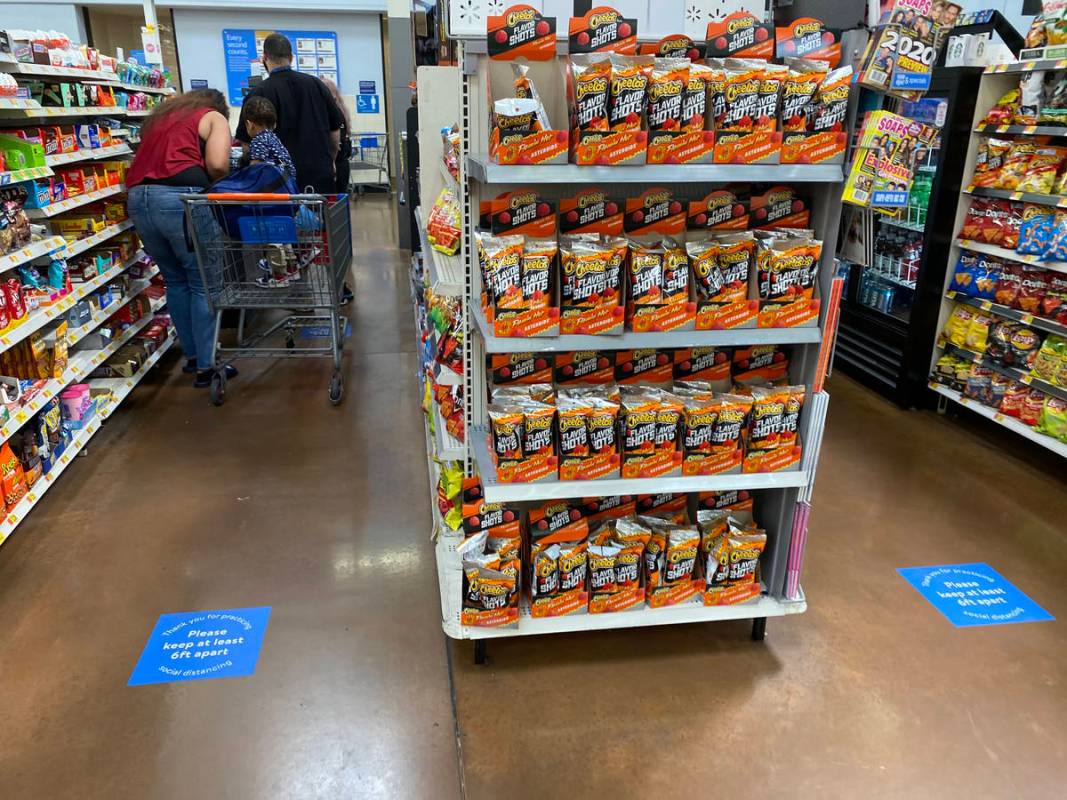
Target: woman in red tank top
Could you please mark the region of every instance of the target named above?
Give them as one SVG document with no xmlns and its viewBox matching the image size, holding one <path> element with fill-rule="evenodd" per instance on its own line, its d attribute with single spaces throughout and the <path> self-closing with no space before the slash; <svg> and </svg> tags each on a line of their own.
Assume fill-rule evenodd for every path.
<svg viewBox="0 0 1067 800">
<path fill-rule="evenodd" d="M 229 171 L 229 154 L 232 140 L 225 97 L 217 90 L 205 89 L 185 93 L 163 102 L 147 119 L 134 161 L 127 174 L 128 210 L 146 252 L 157 264 L 167 283 L 168 306 L 187 360 L 184 371 L 197 373 L 194 386 L 208 386 L 214 364 L 214 317 L 210 311 L 195 254 L 187 246 L 184 230 L 184 209 L 179 196 L 202 190 Z M 237 372 L 228 366 L 227 372 L 232 377 Z"/>
</svg>

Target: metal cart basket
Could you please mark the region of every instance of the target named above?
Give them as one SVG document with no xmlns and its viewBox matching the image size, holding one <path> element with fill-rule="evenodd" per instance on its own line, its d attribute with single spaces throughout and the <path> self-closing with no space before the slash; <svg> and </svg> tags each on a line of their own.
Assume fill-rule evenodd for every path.
<svg viewBox="0 0 1067 800">
<path fill-rule="evenodd" d="M 346 321 L 340 314 L 343 284 L 352 259 L 351 223 L 347 196 L 255 194 L 204 194 L 183 196 L 186 220 L 215 324 L 211 400 L 221 406 L 226 396 L 226 365 L 241 357 L 333 357 L 334 367 L 328 397 L 336 405 L 343 399 L 344 381 L 341 368 Z M 236 346 L 226 348 L 219 342 L 223 312 L 229 309 L 239 310 Z M 296 331 L 312 327 L 329 328 L 329 345 L 297 347 Z M 265 328 L 251 333 L 246 329 L 247 311 L 285 311 L 281 316 L 264 313 Z"/>
<path fill-rule="evenodd" d="M 362 133 L 353 136 L 353 150 L 350 162 L 350 188 L 356 190 L 362 197 L 365 187 L 379 188 L 391 193 L 391 185 L 389 174 L 387 133 Z"/>
</svg>

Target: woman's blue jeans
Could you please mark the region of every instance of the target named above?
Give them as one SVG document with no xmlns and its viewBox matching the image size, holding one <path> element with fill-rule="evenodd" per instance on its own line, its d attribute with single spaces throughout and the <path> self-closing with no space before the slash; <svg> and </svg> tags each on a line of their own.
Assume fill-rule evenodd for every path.
<svg viewBox="0 0 1067 800">
<path fill-rule="evenodd" d="M 129 190 L 128 197 L 128 211 L 146 252 L 157 264 L 167 284 L 167 304 L 186 358 L 195 359 L 199 369 L 204 370 L 214 367 L 215 316 L 210 310 L 196 256 L 187 244 L 185 236 L 184 209 L 179 196 L 200 191 L 199 187 L 176 187 L 156 185 L 138 185 Z"/>
</svg>

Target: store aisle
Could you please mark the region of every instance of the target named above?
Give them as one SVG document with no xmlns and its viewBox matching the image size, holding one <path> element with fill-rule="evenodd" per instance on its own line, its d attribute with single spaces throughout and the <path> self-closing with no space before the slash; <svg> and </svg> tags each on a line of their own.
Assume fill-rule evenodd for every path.
<svg viewBox="0 0 1067 800">
<path fill-rule="evenodd" d="M 326 400 L 331 365 L 324 361 L 247 363 L 224 408 L 212 409 L 171 357 L 168 376 L 147 380 L 93 441 L 90 456 L 75 463 L 0 552 L 0 794 L 7 800 L 69 797 L 92 798 L 454 797 L 459 788 L 454 730 L 429 525 L 423 440 L 415 384 L 406 256 L 392 248 L 390 211 L 383 199 L 364 198 L 355 206 L 356 302 L 347 366 L 348 398 L 338 410 Z M 274 607 L 255 677 L 128 688 L 125 683 L 160 613 L 261 605 Z"/>
<path fill-rule="evenodd" d="M 140 388 L 0 552 L 0 784 L 4 798 L 129 798 L 525 798 L 560 791 L 590 797 L 610 785 L 619 797 L 689 797 L 702 786 L 745 798 L 1054 798 L 1067 780 L 1067 692 L 1062 679 L 1067 647 L 1061 622 L 956 631 L 895 573 L 897 566 L 988 561 L 1061 620 L 1067 616 L 1067 497 L 1062 484 L 934 415 L 900 412 L 846 379 L 836 378 L 815 502 L 806 584 L 812 609 L 800 618 L 770 620 L 766 643 L 750 644 L 746 622 L 654 628 L 492 642 L 488 667 L 473 667 L 471 645 L 443 640 L 429 526 L 405 255 L 391 248 L 386 203 L 368 197 L 356 206 L 357 297 L 347 366 L 349 397 L 339 410 L 326 403 L 329 367 L 324 361 L 248 365 L 223 409 L 212 409 L 176 367 Z M 274 610 L 254 678 L 126 688 L 126 680 L 158 615 L 169 612 L 270 604 Z M 450 700 L 450 670 L 454 679 L 456 718 Z"/>
</svg>

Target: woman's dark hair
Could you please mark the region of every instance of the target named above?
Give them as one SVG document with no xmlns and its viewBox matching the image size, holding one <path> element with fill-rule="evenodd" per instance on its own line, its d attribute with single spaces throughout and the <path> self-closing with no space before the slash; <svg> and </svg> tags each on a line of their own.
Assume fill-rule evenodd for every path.
<svg viewBox="0 0 1067 800">
<path fill-rule="evenodd" d="M 174 96 L 156 107 L 146 121 L 142 133 L 146 133 L 151 127 L 175 113 L 205 108 L 217 111 L 229 119 L 229 110 L 225 96 L 218 90 L 209 88 L 190 91 Z"/>
<path fill-rule="evenodd" d="M 250 121 L 272 131 L 277 125 L 277 116 L 275 108 L 269 100 L 262 96 L 254 95 L 247 98 L 243 106 L 243 114 L 246 121 Z"/>
</svg>

